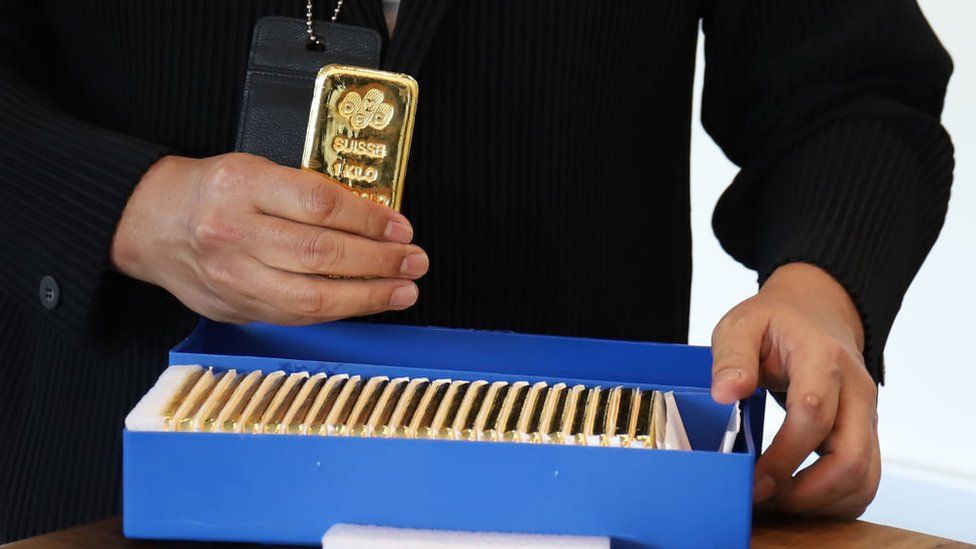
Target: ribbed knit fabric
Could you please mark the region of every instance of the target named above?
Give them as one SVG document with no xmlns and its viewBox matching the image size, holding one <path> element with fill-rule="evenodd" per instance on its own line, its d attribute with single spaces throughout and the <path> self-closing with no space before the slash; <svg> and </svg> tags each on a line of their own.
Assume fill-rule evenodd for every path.
<svg viewBox="0 0 976 549">
<path fill-rule="evenodd" d="M 726 251 L 757 271 L 762 282 L 781 264 L 798 261 L 812 262 L 826 269 L 845 286 L 861 313 L 866 335 L 865 358 L 875 379 L 883 379 L 882 350 L 903 296 L 941 228 L 946 211 L 953 166 L 953 147 L 938 120 L 952 64 L 913 1 L 793 1 L 716 1 L 705 16 L 706 74 L 703 120 L 706 128 L 742 171 L 720 200 L 712 223 Z"/>
<path fill-rule="evenodd" d="M 602 4 L 554 0 L 403 0 L 393 38 L 386 36 L 380 0 L 347 0 L 341 21 L 376 28 L 384 38 L 384 68 L 413 73 L 420 81 L 421 97 L 403 207 L 432 263 L 416 308 L 375 320 L 585 336 L 682 342 L 686 339 L 691 267 L 688 184 L 691 95 L 697 30 L 705 22 L 707 61 L 703 118 L 707 129 L 742 171 L 718 204 L 713 225 L 724 247 L 765 279 L 779 264 L 800 260 L 823 266 L 845 285 L 859 307 L 867 332 L 869 369 L 880 380 L 880 355 L 901 299 L 942 225 L 951 180 L 952 146 L 938 119 L 952 64 L 912 0 L 619 0 Z M 231 150 L 251 29 L 262 14 L 303 16 L 301 0 L 32 0 L 0 2 L 0 449 L 0 540 L 15 539 L 118 512 L 120 435 L 123 415 L 163 368 L 166 350 L 190 330 L 194 317 L 163 291 L 109 271 L 109 244 L 124 203 L 146 169 L 163 154 L 212 155 Z M 63 288 L 60 306 L 47 312 L 38 301 L 38 283 L 48 274 Z M 315 0 L 319 19 L 331 13 L 332 3 Z"/>
</svg>

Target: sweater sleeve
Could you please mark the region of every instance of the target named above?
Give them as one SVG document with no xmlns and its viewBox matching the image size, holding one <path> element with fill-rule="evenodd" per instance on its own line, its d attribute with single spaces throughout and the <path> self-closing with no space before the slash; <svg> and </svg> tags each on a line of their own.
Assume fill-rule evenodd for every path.
<svg viewBox="0 0 976 549">
<path fill-rule="evenodd" d="M 106 299 L 119 286 L 131 291 L 134 283 L 110 271 L 109 250 L 118 219 L 134 186 L 151 164 L 166 152 L 164 147 L 91 125 L 60 110 L 55 96 L 71 91 L 56 88 L 70 84 L 57 81 L 57 74 L 45 73 L 57 65 L 44 49 L 45 31 L 38 9 L 42 2 L 16 2 L 0 0 L 0 177 L 0 260 L 4 265 L 0 275 L 0 289 L 26 309 L 34 311 L 71 341 L 91 342 L 100 318 L 117 317 L 120 311 L 105 311 L 127 306 L 116 295 Z M 60 287 L 60 301 L 52 311 L 45 310 L 39 298 L 40 283 L 44 276 L 52 276 Z"/>
<path fill-rule="evenodd" d="M 713 215 L 713 227 L 726 252 L 756 271 L 762 284 L 779 265 L 805 261 L 823 267 L 845 287 L 861 314 L 866 336 L 865 359 L 873 378 L 883 382 L 883 348 L 903 296 L 940 231 L 946 213 L 953 168 L 953 146 L 939 119 L 952 63 L 913 0 L 714 0 L 704 17 L 706 67 L 702 113 L 703 125 L 729 158 L 742 169 L 722 196 Z"/>
</svg>

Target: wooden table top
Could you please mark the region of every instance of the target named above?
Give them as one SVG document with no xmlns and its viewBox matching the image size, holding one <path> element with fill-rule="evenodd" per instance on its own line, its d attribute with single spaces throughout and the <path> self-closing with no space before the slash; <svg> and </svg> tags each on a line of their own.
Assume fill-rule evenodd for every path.
<svg viewBox="0 0 976 549">
<path fill-rule="evenodd" d="M 923 549 L 976 547 L 966 544 L 923 534 L 859 521 L 847 522 L 780 517 L 759 517 L 753 528 L 752 547 L 759 548 L 842 547 L 858 548 Z M 114 547 L 152 549 L 226 549 L 232 547 L 253 547 L 257 549 L 274 549 L 272 545 L 248 545 L 215 543 L 146 541 L 128 540 L 121 535 L 121 518 L 116 517 L 4 545 L 3 549 L 81 549 Z"/>
</svg>

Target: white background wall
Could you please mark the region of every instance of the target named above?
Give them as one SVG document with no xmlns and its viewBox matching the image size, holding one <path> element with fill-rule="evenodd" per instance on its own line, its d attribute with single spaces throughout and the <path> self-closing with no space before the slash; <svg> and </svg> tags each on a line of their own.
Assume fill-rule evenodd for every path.
<svg viewBox="0 0 976 549">
<path fill-rule="evenodd" d="M 884 466 L 880 491 L 863 519 L 976 543 L 976 348 L 976 185 L 976 0 L 920 0 L 921 7 L 955 61 L 955 72 L 950 85 L 943 120 L 956 146 L 955 179 L 947 221 L 939 239 L 907 295 L 890 336 L 886 354 L 887 373 L 879 404 L 880 435 Z M 737 172 L 700 126 L 699 111 L 703 63 L 700 42 L 696 91 L 696 107 L 692 146 L 692 217 L 694 240 L 694 267 L 690 337 L 691 343 L 708 344 L 714 323 L 732 306 L 755 291 L 755 276 L 724 253 L 711 231 L 710 218 L 718 197 Z M 773 401 L 766 415 L 766 445 L 783 420 L 783 412 Z"/>
</svg>

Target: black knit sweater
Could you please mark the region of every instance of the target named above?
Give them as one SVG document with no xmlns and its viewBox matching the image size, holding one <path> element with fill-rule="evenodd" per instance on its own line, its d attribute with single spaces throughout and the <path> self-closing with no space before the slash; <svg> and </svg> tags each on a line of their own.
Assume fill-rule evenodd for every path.
<svg viewBox="0 0 976 549">
<path fill-rule="evenodd" d="M 952 146 L 938 119 L 952 64 L 913 0 L 616 0 L 600 3 L 565 0 L 403 0 L 394 40 L 384 43 L 384 68 L 415 74 L 423 90 L 403 206 L 432 262 L 416 308 L 383 319 L 408 323 L 678 342 L 686 339 L 691 265 L 688 172 L 693 63 L 700 22 L 706 35 L 705 127 L 741 170 L 717 206 L 713 224 L 724 248 L 764 278 L 783 262 L 807 261 L 824 267 L 847 288 L 862 315 L 867 335 L 866 359 L 874 377 L 882 377 L 880 356 L 900 301 L 942 225 L 952 176 Z M 106 255 L 125 200 L 148 167 L 163 154 L 211 155 L 231 150 L 251 29 L 261 14 L 303 15 L 301 0 L 1 0 L 0 7 L 0 511 L 0 540 L 21 537 L 118 512 L 121 418 L 161 370 L 167 349 L 190 330 L 195 319 L 166 293 L 110 272 Z M 346 0 L 342 22 L 383 29 L 380 0 Z M 48 274 L 62 287 L 60 305 L 48 312 L 38 300 L 39 282 Z M 317 0 L 319 19 L 333 7 Z"/>
</svg>

